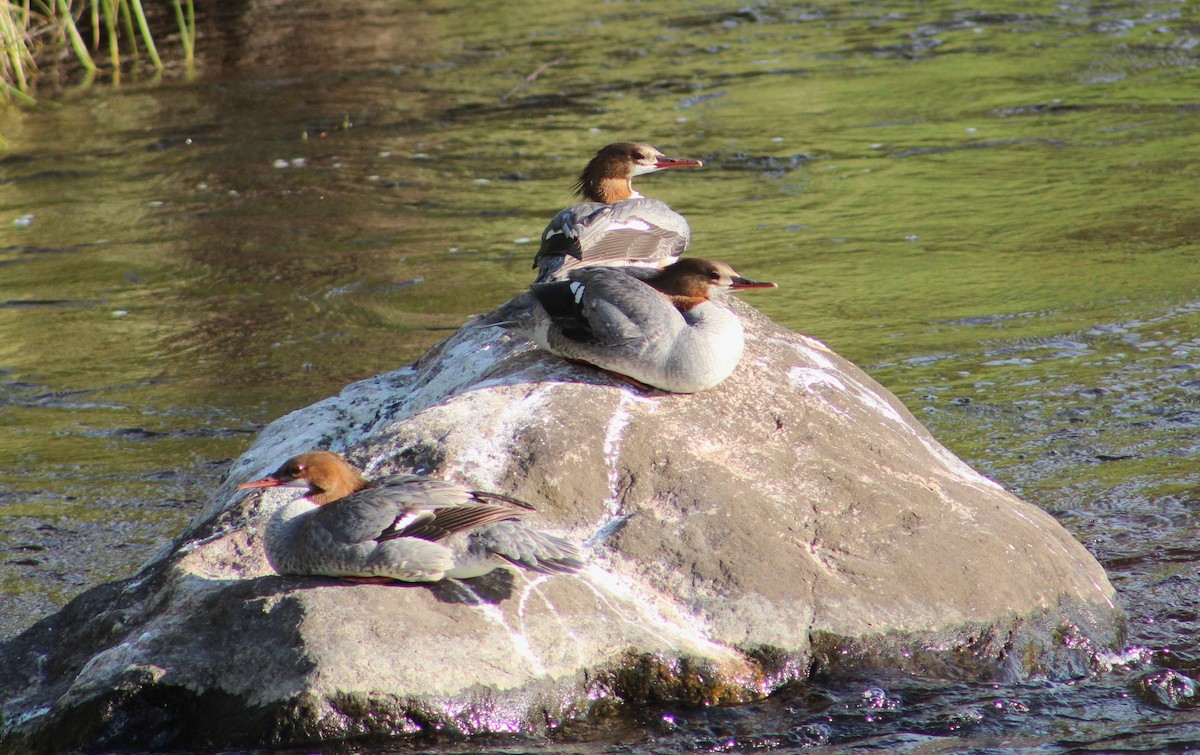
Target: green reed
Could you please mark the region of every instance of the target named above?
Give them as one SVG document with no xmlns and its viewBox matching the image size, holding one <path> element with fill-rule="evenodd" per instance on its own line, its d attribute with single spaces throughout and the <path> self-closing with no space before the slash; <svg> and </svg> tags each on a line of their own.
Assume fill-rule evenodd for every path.
<svg viewBox="0 0 1200 755">
<path fill-rule="evenodd" d="M 102 71 L 92 54 L 108 53 L 105 71 L 118 86 L 123 67 L 140 67 L 143 53 L 158 76 L 164 67 L 141 0 L 0 0 L 0 105 L 15 102 L 32 103 L 40 66 L 57 58 L 62 51 L 69 50 L 90 80 Z M 194 62 L 195 16 L 193 0 L 170 0 L 178 26 L 185 76 L 192 76 Z"/>
</svg>

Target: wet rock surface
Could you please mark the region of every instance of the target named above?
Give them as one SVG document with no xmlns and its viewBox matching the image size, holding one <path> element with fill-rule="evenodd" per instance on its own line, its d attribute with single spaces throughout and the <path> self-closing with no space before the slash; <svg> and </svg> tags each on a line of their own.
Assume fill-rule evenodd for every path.
<svg viewBox="0 0 1200 755">
<path fill-rule="evenodd" d="M 895 398 L 851 364 L 811 339 L 783 330 L 742 302 L 731 302 L 747 325 L 746 355 L 734 375 L 712 391 L 692 396 L 639 392 L 601 373 L 567 364 L 493 327 L 469 324 L 413 366 L 347 387 L 340 395 L 291 414 L 271 425 L 241 459 L 188 531 L 133 579 L 101 585 L 0 648 L 5 752 L 50 751 L 72 748 L 250 746 L 442 732 L 542 731 L 568 719 L 603 714 L 626 702 L 727 703 L 753 699 L 809 674 L 883 667 L 954 679 L 1066 678 L 1087 672 L 1094 650 L 1121 644 L 1124 620 L 1102 568 L 1054 519 L 974 472 L 935 441 Z M 476 580 L 427 586 L 360 585 L 272 574 L 261 551 L 260 526 L 291 493 L 237 494 L 234 486 L 272 470 L 284 459 L 314 447 L 342 451 L 370 476 L 400 471 L 430 474 L 525 499 L 539 508 L 531 522 L 589 542 L 593 561 L 579 577 L 498 573 Z"/>
</svg>

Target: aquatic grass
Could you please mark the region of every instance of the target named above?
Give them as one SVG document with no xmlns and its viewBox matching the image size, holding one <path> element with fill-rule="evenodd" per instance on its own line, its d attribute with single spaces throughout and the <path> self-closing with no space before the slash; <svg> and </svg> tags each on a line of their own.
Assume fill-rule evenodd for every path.
<svg viewBox="0 0 1200 755">
<path fill-rule="evenodd" d="M 5 100 L 15 99 L 30 103 L 32 99 L 26 92 L 29 86 L 29 73 L 36 68 L 32 54 L 26 42 L 25 30 L 29 28 L 30 12 L 28 6 L 16 6 L 5 2 L 0 8 L 0 41 L 3 45 L 4 54 L 0 60 L 0 89 Z"/>
<path fill-rule="evenodd" d="M 0 57 L 0 104 L 35 102 L 32 93 L 37 81 L 38 61 L 53 60 L 61 51 L 69 50 L 89 79 L 100 71 L 92 52 L 107 51 L 108 70 L 114 84 L 119 84 L 122 67 L 126 65 L 140 65 L 143 50 L 157 76 L 165 67 L 158 50 L 142 0 L 0 0 L 0 41 L 3 45 L 3 53 Z M 172 0 L 184 56 L 185 76 L 191 77 L 194 65 L 195 15 L 193 0 Z M 90 31 L 90 41 L 83 36 Z"/>
<path fill-rule="evenodd" d="M 173 4 L 179 26 L 181 41 L 185 56 L 184 65 L 189 79 L 193 72 L 194 60 L 195 14 L 193 0 L 187 0 L 183 6 L 178 0 L 174 0 Z"/>
</svg>

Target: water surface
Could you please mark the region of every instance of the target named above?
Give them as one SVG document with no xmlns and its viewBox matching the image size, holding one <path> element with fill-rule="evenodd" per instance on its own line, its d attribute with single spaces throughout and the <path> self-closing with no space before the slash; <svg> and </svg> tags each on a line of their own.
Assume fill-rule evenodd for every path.
<svg viewBox="0 0 1200 755">
<path fill-rule="evenodd" d="M 0 392 L 0 635 L 11 636 L 92 584 L 130 574 L 196 514 L 223 469 L 265 423 L 361 379 L 405 364 L 464 322 L 527 286 L 535 241 L 588 155 L 606 142 L 638 137 L 706 168 L 642 178 L 638 188 L 688 214 L 696 254 L 726 260 L 750 277 L 778 281 L 780 290 L 745 297 L 784 325 L 822 339 L 891 388 L 956 454 L 1054 515 L 1104 563 L 1130 616 L 1131 650 L 1107 660 L 1113 669 L 1071 684 L 979 685 L 883 678 L 807 684 L 757 705 L 708 711 L 649 710 L 604 728 L 565 730 L 549 742 L 519 742 L 518 749 L 698 751 L 756 747 L 931 752 L 1091 748 L 1153 752 L 1200 740 L 1195 705 L 1200 417 L 1200 214 L 1194 196 L 1200 173 L 1200 16 L 1178 2 L 1018 3 L 1003 12 L 959 2 L 762 4 L 636 3 L 358 3 L 352 12 L 300 0 L 283 5 L 232 2 L 202 15 L 198 78 L 64 91 L 29 112 L 0 114 Z"/>
</svg>

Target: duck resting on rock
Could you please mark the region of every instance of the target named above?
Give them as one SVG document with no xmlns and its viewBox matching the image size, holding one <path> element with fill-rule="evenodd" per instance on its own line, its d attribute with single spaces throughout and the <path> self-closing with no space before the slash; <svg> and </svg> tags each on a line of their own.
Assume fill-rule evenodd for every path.
<svg viewBox="0 0 1200 755">
<path fill-rule="evenodd" d="M 589 265 L 635 265 L 661 267 L 676 261 L 687 247 L 690 239 L 690 228 L 685 218 L 662 201 L 644 197 L 632 187 L 634 177 L 667 169 L 703 166 L 700 160 L 668 157 L 651 145 L 637 142 L 619 142 L 605 146 L 589 161 L 576 185 L 576 192 L 584 201 L 558 212 L 543 232 L 534 267 L 539 269 L 538 282 L 564 279 L 570 270 Z"/>
<path fill-rule="evenodd" d="M 735 289 L 776 288 L 776 284 L 745 279 L 726 263 L 687 257 L 659 270 L 630 267 L 619 268 L 591 267 L 572 270 L 564 281 L 535 283 L 527 293 L 482 316 L 484 320 L 528 338 L 547 351 L 567 359 L 584 362 L 638 383 L 674 393 L 693 393 L 714 387 L 732 373 L 741 358 L 744 344 L 743 326 L 737 316 L 719 302 L 719 294 Z"/>
<path fill-rule="evenodd" d="M 409 474 L 396 474 L 369 481 L 341 457 L 328 451 L 310 451 L 286 460 L 273 474 L 238 486 L 240 490 L 277 487 L 304 488 L 305 494 L 278 509 L 268 522 L 264 538 L 268 561 L 279 574 L 343 577 L 356 581 L 436 582 L 445 578 L 478 577 L 502 566 L 513 565 L 540 573 L 573 573 L 582 568 L 585 558 L 581 548 L 567 539 L 538 530 L 519 520 L 533 510 L 532 505 L 503 495 L 478 491 L 450 482 Z"/>
</svg>

